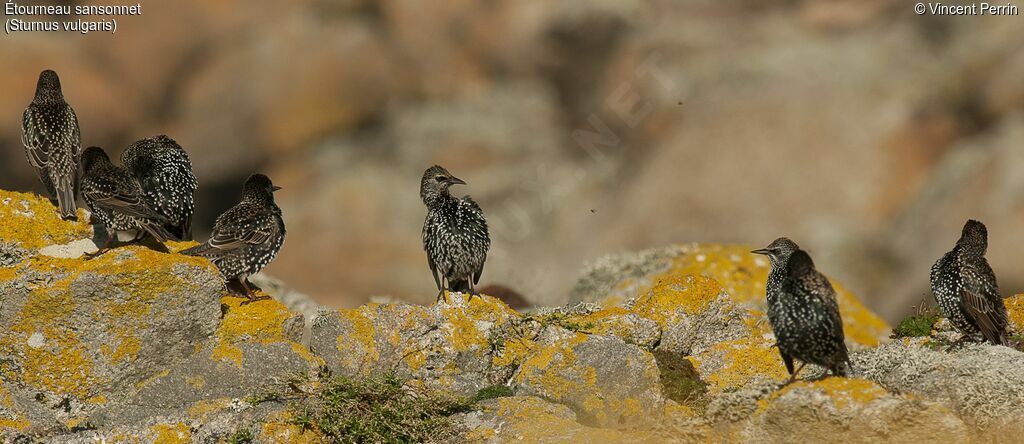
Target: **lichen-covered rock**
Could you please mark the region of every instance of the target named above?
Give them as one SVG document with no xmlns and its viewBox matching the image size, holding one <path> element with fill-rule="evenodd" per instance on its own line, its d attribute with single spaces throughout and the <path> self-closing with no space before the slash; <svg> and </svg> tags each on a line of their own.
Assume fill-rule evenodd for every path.
<svg viewBox="0 0 1024 444">
<path fill-rule="evenodd" d="M 723 395 L 709 407 L 709 415 L 718 420 L 716 430 L 720 435 L 720 440 L 735 442 L 791 442 L 797 435 L 804 442 L 967 442 L 971 436 L 968 427 L 942 404 L 892 394 L 873 382 L 863 379 L 831 377 L 811 382 L 802 381 L 780 387 L 774 384 L 756 384 L 733 394 Z"/>
<path fill-rule="evenodd" d="M 471 431 L 467 439 L 487 443 L 519 442 L 542 443 L 565 443 L 569 442 L 584 443 L 653 443 L 706 441 L 710 436 L 708 427 L 698 421 L 687 421 L 685 425 L 669 430 L 627 431 L 583 425 L 577 421 L 577 414 L 568 407 L 533 396 L 515 396 L 489 401 L 483 404 L 480 411 L 466 415 L 463 421 Z"/>
<path fill-rule="evenodd" d="M 765 283 L 771 265 L 762 257 L 748 252 L 754 247 L 743 245 L 687 244 L 638 252 L 607 256 L 590 265 L 576 285 L 570 297 L 572 302 L 591 301 L 607 307 L 622 304 L 659 286 L 660 282 L 678 280 L 682 276 L 693 275 L 713 279 L 732 302 L 757 311 L 765 311 Z M 888 336 L 890 328 L 884 321 L 865 308 L 856 297 L 842 286 L 833 281 L 839 302 L 848 342 L 865 346 L 876 346 Z M 684 306 L 692 306 L 692 301 L 677 301 Z"/>
<path fill-rule="evenodd" d="M 352 310 L 324 311 L 312 322 L 310 349 L 324 359 L 329 368 L 346 375 L 365 375 L 392 371 L 403 377 L 412 378 L 430 388 L 441 389 L 468 396 L 485 387 L 504 382 L 514 370 L 514 360 L 496 359 L 496 331 L 522 316 L 497 299 L 489 296 L 468 298 L 461 294 L 449 294 L 448 301 L 428 307 L 404 304 L 368 304 Z"/>
<path fill-rule="evenodd" d="M 126 247 L 111 251 L 93 260 L 32 257 L 15 266 L 12 274 L 0 278 L 1 305 L 0 310 L 0 355 L 3 379 L 18 392 L 44 401 L 49 406 L 64 406 L 54 410 L 59 418 L 69 421 L 126 393 L 137 383 L 155 375 L 189 355 L 214 332 L 219 322 L 219 297 L 224 288 L 218 273 L 207 261 L 156 252 L 143 247 Z"/>
<path fill-rule="evenodd" d="M 0 245 L 9 245 L 2 250 L 11 251 L 15 248 L 31 253 L 49 245 L 66 243 L 79 239 L 92 237 L 92 228 L 87 222 L 89 218 L 86 211 L 78 209 L 78 221 L 66 221 L 62 220 L 54 205 L 38 195 L 0 190 Z M 1 263 L 0 266 L 9 266 Z"/>
<path fill-rule="evenodd" d="M 661 393 L 658 367 L 652 355 L 615 337 L 576 333 L 537 351 L 522 364 L 513 379 L 520 392 L 538 396 L 569 406 L 578 413 L 583 423 L 603 427 L 616 427 L 633 426 L 647 422 L 652 412 L 662 410 L 665 399 Z"/>
<path fill-rule="evenodd" d="M 889 390 L 898 393 L 912 393 L 930 400 L 941 401 L 967 422 L 985 429 L 1004 429 L 1008 427 L 1024 433 L 1024 364 L 1024 354 L 1009 347 L 980 344 L 968 344 L 951 348 L 930 346 L 925 339 L 906 339 L 878 347 L 857 352 L 852 357 L 855 367 L 867 377 Z"/>
</svg>

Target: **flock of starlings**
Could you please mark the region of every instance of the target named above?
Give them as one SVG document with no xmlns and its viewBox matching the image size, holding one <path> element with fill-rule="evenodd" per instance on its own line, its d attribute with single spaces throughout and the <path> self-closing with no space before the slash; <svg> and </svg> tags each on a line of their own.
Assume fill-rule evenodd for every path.
<svg viewBox="0 0 1024 444">
<path fill-rule="evenodd" d="M 34 98 L 23 114 L 23 140 L 29 161 L 64 219 L 76 218 L 76 198 L 80 192 L 96 223 L 108 233 L 105 244 L 88 258 L 105 253 L 117 240 L 130 243 L 150 236 L 158 241 L 191 240 L 191 222 L 197 183 L 188 154 L 172 139 L 163 135 L 136 141 L 123 152 L 120 166 L 115 165 L 101 147 L 90 147 L 82 151 L 77 116 L 64 98 L 56 72 L 45 69 L 39 77 Z M 818 364 L 838 376 L 846 376 L 851 368 L 835 291 L 824 275 L 817 271 L 809 255 L 789 238 L 779 238 L 764 248 L 751 252 L 768 256 L 772 267 L 766 283 L 767 312 L 781 356 L 793 381 L 805 363 Z M 475 284 L 479 281 L 490 244 L 488 225 L 481 209 L 470 197 L 452 197 L 449 187 L 466 183 L 438 165 L 426 169 L 421 181 L 420 195 L 428 210 L 421 235 L 429 266 L 441 299 L 449 290 L 476 295 Z M 985 258 L 988 231 L 981 222 L 969 220 L 954 248 L 935 263 L 931 270 L 931 286 L 940 311 L 968 340 L 981 337 L 993 344 L 1007 345 L 1008 316 L 992 271 Z M 251 301 L 255 297 L 247 278 L 270 264 L 282 247 L 286 231 L 281 211 L 273 199 L 278 189 L 265 174 L 252 174 L 244 183 L 240 202 L 217 217 L 209 241 L 181 252 L 210 259 L 227 281 L 238 281 Z M 793 360 L 802 364 L 794 369 Z"/>
</svg>

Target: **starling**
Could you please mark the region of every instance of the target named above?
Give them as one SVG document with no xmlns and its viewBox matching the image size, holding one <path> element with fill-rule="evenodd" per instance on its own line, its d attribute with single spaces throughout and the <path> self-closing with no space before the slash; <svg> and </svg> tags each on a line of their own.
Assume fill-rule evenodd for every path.
<svg viewBox="0 0 1024 444">
<path fill-rule="evenodd" d="M 243 187 L 242 198 L 240 202 L 220 215 L 216 220 L 211 237 L 207 242 L 186 250 L 182 254 L 209 258 L 227 280 L 238 280 L 251 300 L 255 300 L 247 278 L 263 269 L 274 259 L 282 247 L 286 232 L 281 210 L 275 203 L 273 193 L 281 188 L 274 185 L 266 175 L 254 174 L 247 179 Z"/>
<path fill-rule="evenodd" d="M 809 255 L 788 238 L 779 238 L 763 249 L 754 250 L 753 253 L 767 255 L 772 265 L 766 285 L 767 313 L 776 338 L 780 354 L 793 381 L 806 362 L 826 367 L 836 376 L 846 376 L 844 364 L 849 365 L 848 351 L 845 343 L 843 327 L 835 292 L 827 278 L 816 270 Z M 801 361 L 800 367 L 794 370 L 793 359 Z"/>
<path fill-rule="evenodd" d="M 442 298 L 447 290 L 476 294 L 475 285 L 480 280 L 490 243 L 487 222 L 480 207 L 469 197 L 457 198 L 450 195 L 449 186 L 467 183 L 457 178 L 443 168 L 435 165 L 425 171 L 421 181 L 421 197 L 428 210 L 422 232 L 422 238 L 430 269 L 439 292 L 438 299 Z"/>
<path fill-rule="evenodd" d="M 62 219 L 76 219 L 76 200 L 79 184 L 79 164 L 81 152 L 80 132 L 77 117 L 73 109 L 64 99 L 58 75 L 53 70 L 46 70 L 40 73 L 34 98 L 23 114 L 23 141 L 29 163 L 32 165 L 50 197 L 58 206 Z"/>
<path fill-rule="evenodd" d="M 954 248 L 937 261 L 931 269 L 930 277 L 933 294 L 941 312 L 966 338 L 980 334 L 993 345 L 1008 345 L 1007 337 L 1008 313 L 999 292 L 995 276 L 984 256 L 987 248 L 987 230 L 984 224 L 975 220 L 968 220 L 962 230 L 961 236 Z"/>
<path fill-rule="evenodd" d="M 170 221 L 163 227 L 179 240 L 192 240 L 191 224 L 194 208 L 194 198 L 198 185 L 189 156 L 179 144 L 165 134 L 133 142 L 123 153 L 121 157 L 124 167 L 134 175 L 142 188 L 147 205 Z"/>
<path fill-rule="evenodd" d="M 98 147 L 89 147 L 82 154 L 83 171 L 82 186 L 83 198 L 95 217 L 104 225 L 108 234 L 107 241 L 96 255 L 108 249 L 116 233 L 126 233 L 137 239 L 148 233 L 162 243 L 172 237 L 163 227 L 167 219 L 148 206 L 144 198 L 142 189 L 135 177 L 126 170 L 113 164 L 103 149 Z"/>
</svg>

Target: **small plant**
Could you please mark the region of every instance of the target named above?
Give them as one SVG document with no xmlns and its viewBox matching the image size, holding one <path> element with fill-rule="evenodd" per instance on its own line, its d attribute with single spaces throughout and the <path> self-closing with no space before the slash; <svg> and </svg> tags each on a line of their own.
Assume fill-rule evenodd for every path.
<svg viewBox="0 0 1024 444">
<path fill-rule="evenodd" d="M 292 405 L 293 414 L 290 422 L 304 430 L 315 430 L 331 442 L 350 443 L 379 442 L 397 443 L 448 442 L 458 440 L 462 431 L 460 426 L 450 417 L 457 413 L 469 411 L 471 404 L 465 400 L 454 398 L 439 392 L 407 389 L 393 374 L 363 379 L 357 379 L 341 376 L 324 381 L 315 392 L 302 394 L 301 402 Z"/>
<path fill-rule="evenodd" d="M 893 331 L 892 338 L 919 337 L 926 337 L 930 336 L 935 323 L 942 317 L 934 307 L 927 307 L 923 301 L 915 308 L 915 313 L 901 320 Z"/>
<path fill-rule="evenodd" d="M 510 387 L 503 385 L 494 385 L 480 389 L 471 400 L 471 404 L 490 399 L 513 396 L 514 392 Z"/>
<path fill-rule="evenodd" d="M 282 395 L 278 393 L 274 392 L 266 392 L 247 396 L 242 400 L 249 404 L 255 406 L 265 402 L 280 401 L 283 399 Z"/>
<path fill-rule="evenodd" d="M 246 428 L 235 431 L 237 432 L 228 437 L 226 443 L 229 444 L 249 444 L 253 442 L 255 438 L 253 432 L 247 428 Z"/>
</svg>

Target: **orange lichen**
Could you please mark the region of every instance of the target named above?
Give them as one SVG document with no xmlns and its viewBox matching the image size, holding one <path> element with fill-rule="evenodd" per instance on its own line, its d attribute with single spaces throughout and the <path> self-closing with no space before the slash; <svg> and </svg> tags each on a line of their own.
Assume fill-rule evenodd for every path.
<svg viewBox="0 0 1024 444">
<path fill-rule="evenodd" d="M 78 210 L 78 221 L 62 221 L 56 207 L 46 199 L 34 194 L 0 190 L 0 241 L 15 244 L 25 249 L 36 250 L 48 245 L 69 243 L 75 240 L 92 237 L 92 230 L 84 211 Z"/>
<path fill-rule="evenodd" d="M 213 359 L 232 362 L 241 368 L 243 364 L 243 351 L 236 345 L 242 342 L 251 341 L 263 344 L 268 344 L 286 341 L 284 334 L 284 322 L 293 315 L 285 306 L 271 298 L 262 299 L 248 304 L 245 299 L 231 296 L 226 296 L 221 299 L 221 303 L 227 306 L 227 310 L 216 332 L 217 342 L 212 354 Z"/>
</svg>

